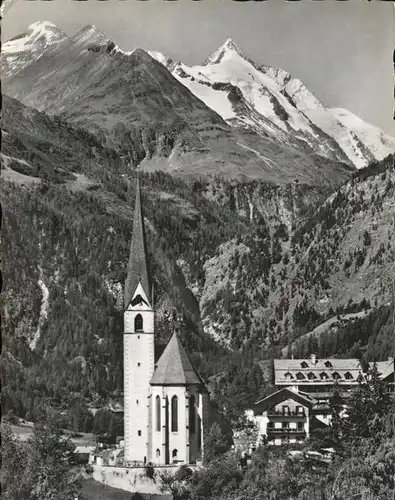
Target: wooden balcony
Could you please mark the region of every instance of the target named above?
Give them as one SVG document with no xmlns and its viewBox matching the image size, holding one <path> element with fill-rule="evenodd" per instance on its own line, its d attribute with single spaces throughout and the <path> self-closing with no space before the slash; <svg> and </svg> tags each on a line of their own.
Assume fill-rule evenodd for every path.
<svg viewBox="0 0 395 500">
<path fill-rule="evenodd" d="M 269 429 L 268 427 L 267 432 L 267 436 L 269 440 L 279 438 L 289 438 L 293 437 L 297 438 L 302 439 L 306 438 L 306 431 L 303 429 L 280 428 L 276 429 L 275 428 Z"/>
<path fill-rule="evenodd" d="M 283 413 L 282 411 L 269 410 L 268 412 L 268 416 L 269 418 L 277 421 L 280 420 L 284 419 L 285 421 L 305 419 L 307 415 L 304 411 L 302 412 L 298 412 L 294 411 L 286 412 Z"/>
</svg>

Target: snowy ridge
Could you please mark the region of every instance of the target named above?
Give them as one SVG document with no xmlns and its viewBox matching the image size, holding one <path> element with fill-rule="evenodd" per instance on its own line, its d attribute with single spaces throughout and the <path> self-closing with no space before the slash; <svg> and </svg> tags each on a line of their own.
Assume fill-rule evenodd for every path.
<svg viewBox="0 0 395 500">
<path fill-rule="evenodd" d="M 365 122 L 357 116 L 349 111 L 341 108 L 334 108 L 330 110 L 341 123 L 355 134 L 364 145 L 368 148 L 375 158 L 377 160 L 381 160 L 391 154 L 395 154 L 395 139 L 385 133 L 377 127 L 369 124 Z"/>
<path fill-rule="evenodd" d="M 161 52 L 148 50 L 147 53 L 153 58 L 169 69 L 173 61 L 162 53 Z M 130 52 L 126 54 L 130 54 L 133 52 Z"/>
<path fill-rule="evenodd" d="M 45 21 L 32 23 L 28 28 L 27 32 L 14 38 L 2 44 L 1 65 L 3 76 L 12 72 L 14 74 L 21 70 L 25 67 L 39 58 L 49 49 L 53 46 L 67 39 L 68 35 L 51 22 Z"/>
<path fill-rule="evenodd" d="M 29 50 L 42 50 L 51 45 L 59 42 L 67 37 L 67 35 L 55 25 L 47 21 L 42 22 L 37 22 L 30 25 L 27 32 L 4 43 L 2 49 L 3 53 L 8 54 L 19 53 Z"/>
<path fill-rule="evenodd" d="M 260 134 L 272 136 L 274 140 L 293 144 L 295 140 L 307 143 L 316 153 L 332 159 L 349 162 L 357 168 L 361 168 L 394 152 L 395 139 L 384 134 L 376 127 L 371 126 L 348 111 L 333 110 L 326 108 L 305 86 L 301 81 L 283 70 L 265 66 L 257 66 L 245 56 L 233 40 L 228 39 L 221 47 L 211 54 L 203 65 L 188 66 L 180 62 L 173 64 L 161 53 L 159 57 L 153 52 L 149 53 L 169 69 L 175 77 L 208 106 L 219 114 L 230 124 L 234 126 L 251 128 Z"/>
</svg>

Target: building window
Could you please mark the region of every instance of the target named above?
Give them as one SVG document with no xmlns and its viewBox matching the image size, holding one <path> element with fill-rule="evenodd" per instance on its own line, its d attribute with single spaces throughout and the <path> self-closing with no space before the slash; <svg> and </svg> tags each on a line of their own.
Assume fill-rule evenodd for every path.
<svg viewBox="0 0 395 500">
<path fill-rule="evenodd" d="M 305 379 L 305 376 L 300 372 L 299 371 L 296 375 L 296 378 L 299 380 Z"/>
<path fill-rule="evenodd" d="M 285 379 L 293 379 L 293 377 L 291 373 L 289 372 L 288 371 L 285 375 Z"/>
<path fill-rule="evenodd" d="M 156 396 L 155 404 L 156 406 L 156 431 L 160 431 L 161 429 L 161 403 L 160 396 Z"/>
<path fill-rule="evenodd" d="M 306 361 L 304 361 L 301 363 L 301 367 L 304 368 L 308 368 L 308 365 Z"/>
<path fill-rule="evenodd" d="M 302 415 L 303 413 L 303 407 L 301 406 L 296 406 L 296 412 L 298 415 Z"/>
<path fill-rule="evenodd" d="M 333 379 L 337 380 L 341 378 L 338 372 L 334 372 L 332 375 Z"/>
<path fill-rule="evenodd" d="M 282 411 L 284 415 L 288 415 L 290 412 L 289 406 L 284 405 L 283 407 L 282 405 Z"/>
<path fill-rule="evenodd" d="M 173 449 L 172 454 L 173 461 L 176 461 L 177 459 L 178 451 L 177 449 Z"/>
<path fill-rule="evenodd" d="M 348 380 L 353 379 L 353 377 L 351 373 L 350 372 L 346 372 L 345 374 L 345 378 Z"/>
<path fill-rule="evenodd" d="M 137 406 L 139 404 L 139 400 L 137 398 L 136 402 Z"/>
<path fill-rule="evenodd" d="M 191 433 L 195 433 L 196 429 L 195 420 L 195 397 L 196 396 L 192 395 L 189 400 L 189 428 Z"/>
<path fill-rule="evenodd" d="M 156 458 L 159 458 L 160 456 L 160 450 L 158 449 L 156 449 Z"/>
<path fill-rule="evenodd" d="M 320 378 L 323 380 L 328 378 L 328 377 L 327 373 L 323 372 L 320 374 Z"/>
<path fill-rule="evenodd" d="M 332 367 L 332 363 L 328 360 L 325 362 L 325 366 L 328 368 L 331 368 Z"/>
<path fill-rule="evenodd" d="M 141 436 L 142 435 L 142 431 L 140 429 L 138 432 L 138 436 Z"/>
<path fill-rule="evenodd" d="M 140 367 L 141 365 L 140 361 L 139 363 L 138 361 L 137 366 Z"/>
<path fill-rule="evenodd" d="M 303 422 L 298 422 L 297 424 L 297 428 L 298 430 L 302 430 L 304 429 L 304 425 Z"/>
<path fill-rule="evenodd" d="M 289 427 L 289 422 L 282 422 L 282 428 L 284 429 L 288 429 Z"/>
<path fill-rule="evenodd" d="M 135 332 L 143 331 L 143 319 L 141 314 L 137 314 L 134 321 Z"/>
<path fill-rule="evenodd" d="M 178 432 L 178 400 L 177 396 L 173 396 L 171 400 L 171 428 L 172 432 Z"/>
<path fill-rule="evenodd" d="M 308 379 L 311 380 L 316 379 L 316 377 L 314 373 L 313 372 L 309 372 L 308 375 Z"/>
</svg>

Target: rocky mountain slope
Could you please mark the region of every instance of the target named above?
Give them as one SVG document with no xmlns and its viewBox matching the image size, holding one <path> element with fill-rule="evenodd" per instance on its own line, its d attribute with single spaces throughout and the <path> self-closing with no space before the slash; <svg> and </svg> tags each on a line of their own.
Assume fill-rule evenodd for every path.
<svg viewBox="0 0 395 500">
<path fill-rule="evenodd" d="M 61 408 L 68 408 L 77 395 L 97 407 L 120 397 L 122 389 L 122 292 L 132 228 L 135 167 L 140 164 L 150 260 L 155 281 L 158 337 L 164 339 L 178 325 L 200 371 L 214 383 L 213 393 L 230 404 L 248 405 L 260 389 L 262 375 L 257 362 L 279 354 L 300 339 L 325 335 L 338 316 L 354 313 L 359 331 L 344 331 L 343 349 L 325 344 L 321 352 L 345 355 L 358 344 L 361 356 L 378 359 L 394 353 L 391 341 L 391 283 L 395 253 L 395 175 L 392 155 L 358 171 L 346 163 L 318 155 L 302 140 L 290 144 L 228 122 L 194 95 L 161 64 L 143 50 L 125 54 L 97 30 L 91 27 L 39 50 L 24 66 L 17 64 L 6 79 L 6 91 L 38 108 L 30 107 L 13 98 L 3 95 L 1 164 L 3 215 L 1 250 L 4 286 L 1 305 L 4 322 L 4 346 L 1 357 L 4 407 L 22 415 L 35 409 L 45 395 Z M 357 136 L 363 137 L 367 128 L 339 109 L 335 114 L 345 122 L 352 119 Z M 181 163 L 188 176 L 172 175 L 162 171 L 149 172 L 157 166 L 180 175 Z M 379 349 L 369 344 L 378 337 Z"/>
<path fill-rule="evenodd" d="M 332 146 L 333 154 L 323 156 L 321 151 L 296 135 L 285 140 L 269 134 L 257 134 L 254 129 L 231 125 L 192 93 L 163 66 L 146 52 L 138 49 L 128 54 L 124 53 L 100 31 L 91 26 L 83 29 L 74 36 L 54 45 L 15 73 L 9 74 L 4 80 L 4 92 L 28 105 L 62 118 L 97 135 L 102 143 L 119 151 L 122 156 L 128 154 L 135 165 L 140 164 L 147 172 L 160 169 L 179 175 L 223 175 L 241 180 L 262 179 L 277 183 L 297 181 L 309 184 L 337 184 L 349 178 L 353 169 L 351 163 L 332 139 L 324 137 Z"/>
</svg>

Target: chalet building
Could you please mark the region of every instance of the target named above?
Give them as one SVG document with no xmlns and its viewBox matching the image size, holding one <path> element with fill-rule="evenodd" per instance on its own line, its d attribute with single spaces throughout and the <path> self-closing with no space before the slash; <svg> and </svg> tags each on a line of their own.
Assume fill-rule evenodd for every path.
<svg viewBox="0 0 395 500">
<path fill-rule="evenodd" d="M 389 357 L 388 361 L 382 361 L 376 362 L 376 365 L 379 378 L 385 383 L 388 392 L 395 393 L 395 378 L 394 374 L 395 370 L 395 361 L 393 357 Z M 369 369 L 372 370 L 374 365 L 373 361 L 372 363 L 369 363 Z"/>
<path fill-rule="evenodd" d="M 299 392 L 309 396 L 319 403 L 327 403 L 335 385 L 336 384 L 343 396 L 347 397 L 351 388 L 358 386 L 359 379 L 364 375 L 358 359 L 338 359 L 334 358 L 324 359 L 318 359 L 315 355 L 311 355 L 311 357 L 306 359 L 278 359 L 274 360 L 274 383 L 277 388 L 290 387 Z"/>
<path fill-rule="evenodd" d="M 254 413 L 258 427 L 258 445 L 264 442 L 275 445 L 300 443 L 309 437 L 312 429 L 324 425 L 317 420 L 313 411 L 316 401 L 308 396 L 289 388 L 282 388 L 274 393 L 256 402 L 254 406 Z"/>
<path fill-rule="evenodd" d="M 137 181 L 136 198 L 131 246 L 124 293 L 124 440 L 124 465 L 141 465 L 149 462 L 162 465 L 177 463 L 193 463 L 202 458 L 204 433 L 208 425 L 209 401 L 207 389 L 204 382 L 193 366 L 177 334 L 173 334 L 165 349 L 160 349 L 155 343 L 155 315 L 153 290 L 147 257 L 144 222 L 141 203 L 139 178 Z"/>
<path fill-rule="evenodd" d="M 345 403 L 342 411 L 346 414 L 347 407 L 347 399 L 350 395 L 352 390 L 357 387 L 362 378 L 366 378 L 358 359 L 319 359 L 314 354 L 310 358 L 302 359 L 274 359 L 274 381 L 277 391 L 270 395 L 256 402 L 254 406 L 254 413 L 258 428 L 258 437 L 257 444 L 264 442 L 271 444 L 299 443 L 307 439 L 314 429 L 324 427 L 330 424 L 332 416 L 329 400 L 336 385 Z M 395 392 L 394 371 L 394 359 L 390 358 L 386 361 L 376 363 L 378 375 L 386 384 L 389 392 Z M 372 362 L 369 369 L 373 368 Z"/>
</svg>

